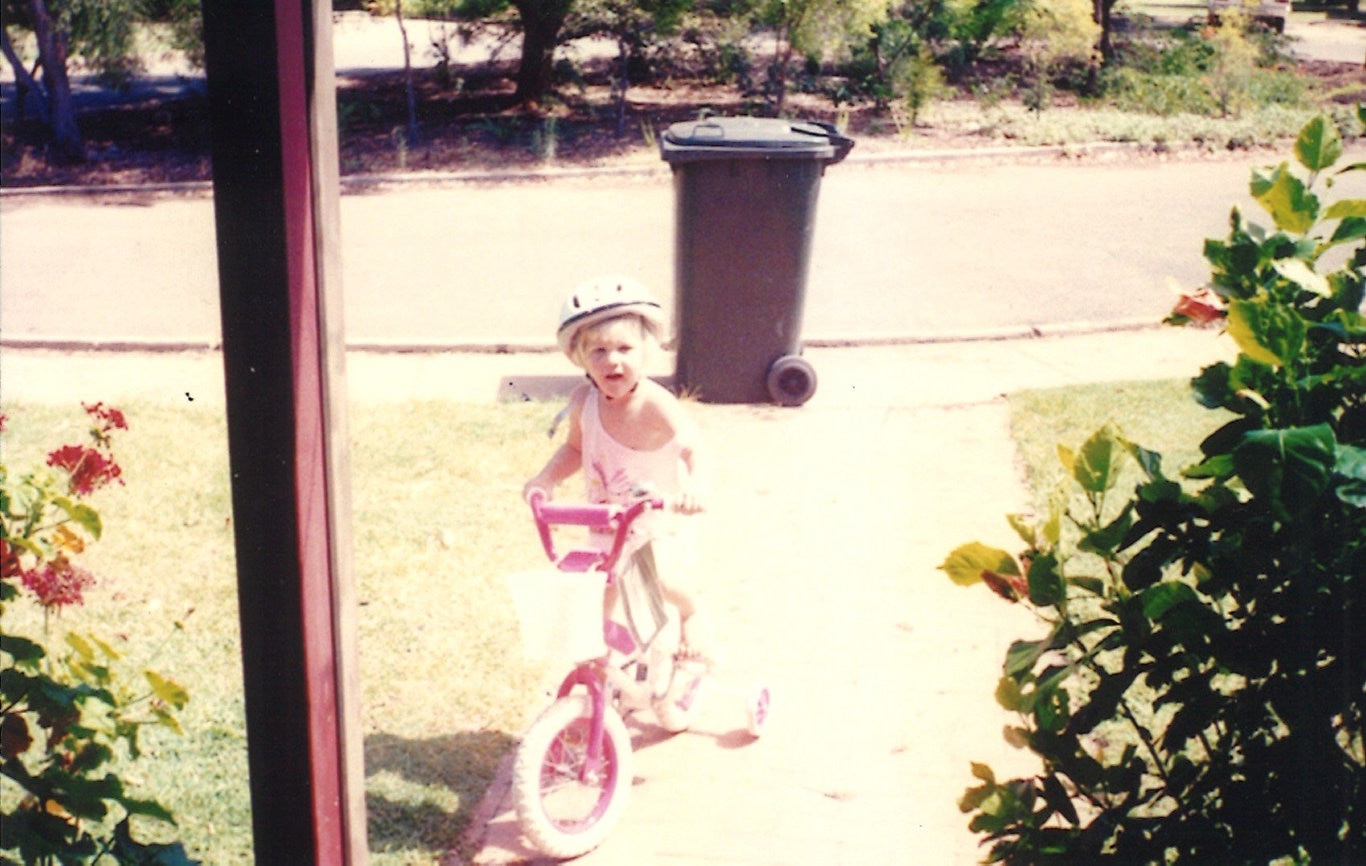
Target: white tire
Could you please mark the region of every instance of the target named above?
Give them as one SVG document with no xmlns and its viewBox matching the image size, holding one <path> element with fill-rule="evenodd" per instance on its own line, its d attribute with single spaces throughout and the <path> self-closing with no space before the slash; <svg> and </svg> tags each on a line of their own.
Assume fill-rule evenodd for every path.
<svg viewBox="0 0 1366 866">
<path fill-rule="evenodd" d="M 599 846 L 611 832 L 625 810 L 632 783 L 632 755 L 629 735 L 619 715 L 609 707 L 605 710 L 602 764 L 587 780 L 582 778 L 592 720 L 592 702 L 588 696 L 577 694 L 557 700 L 530 726 L 519 747 L 514 767 L 513 790 L 516 811 L 522 831 L 533 846 L 549 856 L 561 859 L 576 858 Z"/>
</svg>

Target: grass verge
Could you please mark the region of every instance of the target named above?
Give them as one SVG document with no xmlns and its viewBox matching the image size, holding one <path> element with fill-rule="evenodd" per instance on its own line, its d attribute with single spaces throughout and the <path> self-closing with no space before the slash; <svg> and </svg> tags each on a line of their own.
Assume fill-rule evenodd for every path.
<svg viewBox="0 0 1366 866">
<path fill-rule="evenodd" d="M 1199 443 L 1227 419 L 1223 413 L 1205 409 L 1193 400 L 1188 379 L 1180 379 L 1084 385 L 1019 392 L 1010 396 L 1012 434 L 1016 441 L 1035 504 L 1042 509 L 1065 475 L 1056 450 L 1060 444 L 1076 449 L 1094 432 L 1107 424 L 1114 424 L 1129 440 L 1163 455 L 1163 469 L 1170 477 L 1177 477 L 1180 470 L 1199 459 Z"/>
</svg>

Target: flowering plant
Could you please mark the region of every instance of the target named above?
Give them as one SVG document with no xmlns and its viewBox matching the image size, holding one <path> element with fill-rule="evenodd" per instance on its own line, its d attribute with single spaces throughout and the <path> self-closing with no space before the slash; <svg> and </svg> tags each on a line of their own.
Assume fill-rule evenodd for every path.
<svg viewBox="0 0 1366 866">
<path fill-rule="evenodd" d="M 0 643 L 0 777 L 18 787 L 16 796 L 6 796 L 0 819 L 0 849 L 17 852 L 25 863 L 85 863 L 109 857 L 121 862 L 189 863 L 180 844 L 148 845 L 133 840 L 129 819 L 136 815 L 174 825 L 173 815 L 155 800 L 133 797 L 115 770 L 123 750 L 131 759 L 140 756 L 139 731 L 147 723 L 180 730 L 175 713 L 186 705 L 189 696 L 180 685 L 150 669 L 132 683 L 116 671 L 122 655 L 110 644 L 92 635 L 66 631 L 60 655 L 46 647 L 62 609 L 83 604 L 86 592 L 96 586 L 96 577 L 74 560 L 104 532 L 100 515 L 88 500 L 96 491 L 124 481 L 112 449 L 114 433 L 128 429 L 121 411 L 98 403 L 83 406 L 90 420 L 89 442 L 63 445 L 49 453 L 44 466 L 12 478 L 8 466 L 0 461 L 0 617 L 8 606 L 27 595 L 43 610 L 42 636 L 23 635 L 7 618 Z M 0 434 L 9 420 L 0 412 Z"/>
</svg>

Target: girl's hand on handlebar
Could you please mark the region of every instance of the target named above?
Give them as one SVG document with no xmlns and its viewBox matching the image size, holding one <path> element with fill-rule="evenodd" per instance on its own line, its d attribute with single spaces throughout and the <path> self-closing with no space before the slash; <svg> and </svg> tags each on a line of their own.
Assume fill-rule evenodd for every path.
<svg viewBox="0 0 1366 866">
<path fill-rule="evenodd" d="M 532 479 L 525 484 L 523 490 L 523 497 L 524 501 L 531 502 L 534 496 L 538 494 L 544 502 L 553 500 L 553 488 L 545 485 L 539 477 Z"/>
<path fill-rule="evenodd" d="M 705 507 L 702 500 L 695 491 L 684 487 L 670 503 L 674 511 L 687 515 L 691 515 L 704 511 Z"/>
<path fill-rule="evenodd" d="M 705 510 L 701 500 L 696 491 L 686 487 L 675 495 L 666 497 L 655 497 L 652 486 L 648 484 L 639 484 L 631 489 L 631 497 L 637 500 L 657 498 L 662 503 L 664 508 L 680 513 L 691 515 Z"/>
</svg>

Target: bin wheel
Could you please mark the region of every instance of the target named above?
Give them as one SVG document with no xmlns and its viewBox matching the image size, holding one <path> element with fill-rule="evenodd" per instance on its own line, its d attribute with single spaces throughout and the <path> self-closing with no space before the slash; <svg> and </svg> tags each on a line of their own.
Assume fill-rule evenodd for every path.
<svg viewBox="0 0 1366 866">
<path fill-rule="evenodd" d="M 811 364 L 802 357 L 797 355 L 782 356 L 772 364 L 767 375 L 767 388 L 772 399 L 781 406 L 800 406 L 810 399 L 816 389 L 817 379 L 815 371 Z"/>
</svg>

